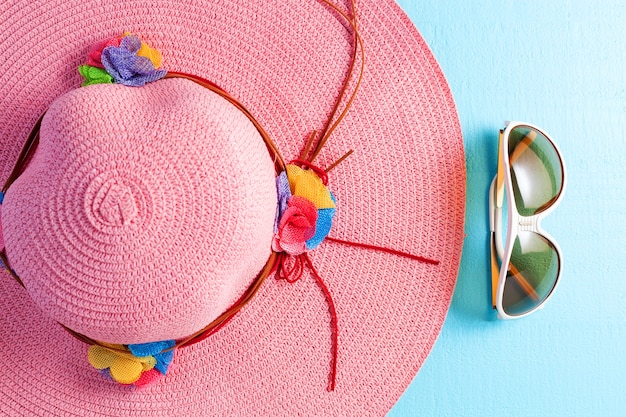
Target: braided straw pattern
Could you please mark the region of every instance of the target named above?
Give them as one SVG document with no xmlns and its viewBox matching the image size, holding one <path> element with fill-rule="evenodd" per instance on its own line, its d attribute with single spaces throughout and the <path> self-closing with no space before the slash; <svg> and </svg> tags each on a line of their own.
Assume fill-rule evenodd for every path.
<svg viewBox="0 0 626 417">
<path fill-rule="evenodd" d="M 220 96 L 188 80 L 167 80 L 140 88 L 101 85 L 74 90 L 53 102 L 42 122 L 38 149 L 25 171 L 8 190 L 3 212 L 4 235 L 11 267 L 23 278 L 30 295 L 45 313 L 66 326 L 93 339 L 124 344 L 183 338 L 204 327 L 233 303 L 250 284 L 269 256 L 277 200 L 272 160 L 258 132 L 246 116 Z"/>
<path fill-rule="evenodd" d="M 172 250 L 156 254 L 143 280 L 152 279 L 155 286 L 144 290 L 153 296 L 164 290 L 157 285 L 172 285 L 172 299 L 160 296 L 159 303 L 128 305 L 101 281 L 70 281 L 80 268 L 103 268 L 86 259 L 146 261 L 121 252 L 105 255 L 98 250 L 103 234 L 114 240 L 116 235 L 96 219 L 70 217 L 71 205 L 45 211 L 43 230 L 32 228 L 34 246 L 7 256 L 22 269 L 49 266 L 58 273 L 48 281 L 18 270 L 34 299 L 7 274 L 0 275 L 0 415 L 123 416 L 234 415 L 381 415 L 389 410 L 414 377 L 436 340 L 450 303 L 460 260 L 463 235 L 465 172 L 461 133 L 452 97 L 438 65 L 415 28 L 393 0 L 363 0 L 357 3 L 359 26 L 367 57 L 362 85 L 350 111 L 317 157 L 316 164 L 325 168 L 352 148 L 355 152 L 331 172 L 329 185 L 339 202 L 331 237 L 393 248 L 440 261 L 436 266 L 379 252 L 327 242 L 309 254 L 312 262 L 324 279 L 335 302 L 340 330 L 336 389 L 330 394 L 326 389 L 328 379 L 330 316 L 324 295 L 308 272 L 295 284 L 268 279 L 251 302 L 229 324 L 208 339 L 179 351 L 166 377 L 154 385 L 135 390 L 108 382 L 91 369 L 85 358 L 86 345 L 68 335 L 48 314 L 78 330 L 126 339 L 141 338 L 151 332 L 170 335 L 177 328 L 200 328 L 214 312 L 191 309 L 196 290 L 214 296 L 202 283 L 217 280 L 193 273 L 174 283 L 158 273 L 209 272 L 224 252 L 180 266 L 187 246 L 155 237 L 149 223 L 175 234 L 176 222 L 159 223 L 147 214 L 161 204 L 165 216 L 173 216 L 145 181 L 160 178 L 173 190 L 224 201 L 238 194 L 231 187 L 251 188 L 236 171 L 254 163 L 268 165 L 250 168 L 254 172 L 273 172 L 267 151 L 234 155 L 222 150 L 206 181 L 219 183 L 219 190 L 199 190 L 187 182 L 202 174 L 182 167 L 182 146 L 169 154 L 155 145 L 155 157 L 147 163 L 145 154 L 121 141 L 116 152 L 128 151 L 122 159 L 162 167 L 167 176 L 128 170 L 131 192 L 144 202 L 123 212 L 143 222 L 136 235 L 120 237 L 119 248 L 153 247 L 159 242 Z M 162 52 L 166 68 L 211 79 L 243 103 L 269 133 L 286 160 L 297 158 L 312 130 L 323 127 L 347 72 L 351 48 L 349 31 L 331 9 L 317 0 L 192 0 L 183 2 L 160 0 L 10 0 L 0 5 L 0 184 L 5 181 L 33 125 L 53 100 L 81 84 L 76 70 L 91 44 L 129 30 Z M 226 237 L 211 244 L 250 262 L 248 276 L 226 284 L 234 290 L 219 301 L 223 307 L 238 296 L 266 262 L 270 247 L 240 249 L 241 227 L 224 208 L 207 204 L 203 207 L 222 222 L 206 224 Z M 67 249 L 43 244 L 48 236 L 66 236 L 64 243 L 83 250 L 72 258 L 54 258 L 49 251 Z M 131 325 L 131 317 L 147 317 L 153 313 L 164 320 L 160 331 Z M 8 193 L 2 215 L 7 246 L 19 215 L 5 221 L 12 197 Z M 192 108 L 170 121 L 172 130 L 194 127 Z M 183 80 L 162 80 L 153 85 L 157 89 L 183 91 L 189 83 Z M 94 127 L 98 118 L 85 111 L 64 115 L 66 122 L 86 120 Z M 95 202 L 108 177 L 82 185 Z M 96 134 L 86 136 L 84 154 L 95 158 Z M 59 190 L 81 181 L 82 176 L 47 185 Z M 167 136 L 161 118 L 154 118 L 150 132 Z M 202 152 L 191 156 L 190 167 L 203 166 Z M 199 208 L 185 196 L 177 196 L 190 211 Z M 107 218 L 118 226 L 122 220 L 110 213 Z M 46 127 L 48 139 L 54 137 L 52 123 Z M 150 298 L 140 289 L 134 289 L 138 297 Z M 55 195 L 53 202 L 72 201 Z M 193 222 L 204 218 L 194 210 Z M 136 102 L 132 112 L 145 109 Z M 252 252 L 265 253 L 255 261 Z M 64 300 L 63 307 L 48 300 Z M 237 248 L 219 247 L 222 241 Z M 168 99 L 157 93 L 157 102 Z M 93 233 L 77 233 L 87 227 Z M 80 98 L 73 93 L 66 100 Z"/>
</svg>

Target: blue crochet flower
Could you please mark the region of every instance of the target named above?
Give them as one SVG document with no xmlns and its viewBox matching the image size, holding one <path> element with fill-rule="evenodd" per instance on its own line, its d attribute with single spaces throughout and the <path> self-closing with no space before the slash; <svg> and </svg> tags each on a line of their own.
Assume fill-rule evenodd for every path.
<svg viewBox="0 0 626 417">
<path fill-rule="evenodd" d="M 174 350 L 165 351 L 175 346 L 176 342 L 172 340 L 163 341 L 139 344 L 131 344 L 127 347 L 134 356 L 141 357 L 153 356 L 156 360 L 155 368 L 164 375 L 165 375 L 174 356 Z"/>
<path fill-rule="evenodd" d="M 152 61 L 146 57 L 137 54 L 143 44 L 140 39 L 133 35 L 128 35 L 122 39 L 119 47 L 113 46 L 106 47 L 102 52 L 101 61 L 107 73 L 112 76 L 115 82 L 129 86 L 142 86 L 149 82 L 155 81 L 165 76 L 168 71 L 156 69 Z"/>
</svg>

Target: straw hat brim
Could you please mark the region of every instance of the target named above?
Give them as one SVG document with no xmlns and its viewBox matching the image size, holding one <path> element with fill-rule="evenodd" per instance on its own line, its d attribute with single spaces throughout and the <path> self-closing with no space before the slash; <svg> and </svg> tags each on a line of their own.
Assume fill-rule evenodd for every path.
<svg viewBox="0 0 626 417">
<path fill-rule="evenodd" d="M 437 260 L 439 265 L 429 265 L 388 253 L 326 242 L 309 255 L 329 288 L 337 308 L 339 338 L 337 385 L 334 392 L 328 392 L 331 333 L 329 308 L 322 292 L 308 272 L 294 284 L 269 278 L 252 301 L 228 325 L 207 340 L 179 351 L 166 378 L 141 390 L 112 384 L 91 368 L 86 359 L 86 347 L 41 313 L 25 291 L 4 272 L 0 277 L 0 414 L 15 416 L 30 415 L 122 416 L 229 415 L 381 415 L 390 409 L 410 383 L 434 345 L 449 308 L 459 266 L 464 235 L 465 167 L 462 137 L 453 98 L 439 65 L 412 23 L 393 0 L 364 0 L 357 2 L 357 15 L 366 57 L 362 85 L 351 108 L 315 162 L 326 167 L 351 148 L 356 152 L 331 172 L 330 187 L 339 203 L 331 237 L 391 248 Z M 197 75 L 217 83 L 246 106 L 271 136 L 286 160 L 297 157 L 311 131 L 323 126 L 338 94 L 350 60 L 351 38 L 344 22 L 324 2 L 313 0 L 192 0 L 181 2 L 162 0 L 8 0 L 0 10 L 0 181 L 5 182 L 34 123 L 56 97 L 81 85 L 77 67 L 84 62 L 90 44 L 131 30 L 162 52 L 166 69 Z"/>
</svg>

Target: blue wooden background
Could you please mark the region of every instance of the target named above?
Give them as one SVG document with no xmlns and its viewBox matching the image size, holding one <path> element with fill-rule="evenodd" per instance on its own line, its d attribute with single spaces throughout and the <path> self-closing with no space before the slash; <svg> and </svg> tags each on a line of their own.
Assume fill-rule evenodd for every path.
<svg viewBox="0 0 626 417">
<path fill-rule="evenodd" d="M 626 166 L 626 3 L 622 0 L 507 0 L 443 1 L 399 0 L 434 52 L 450 84 L 458 109 L 464 136 L 467 167 L 467 200 L 466 239 L 460 273 L 451 309 L 437 344 L 416 378 L 389 416 L 626 416 Z M 557 292 L 543 310 L 517 321 L 497 321 L 490 309 L 487 191 L 495 171 L 497 133 L 504 120 L 522 120 L 543 127 L 559 144 L 568 169 L 568 189 L 560 206 L 542 224 L 559 242 L 564 254 L 564 271 Z"/>
</svg>

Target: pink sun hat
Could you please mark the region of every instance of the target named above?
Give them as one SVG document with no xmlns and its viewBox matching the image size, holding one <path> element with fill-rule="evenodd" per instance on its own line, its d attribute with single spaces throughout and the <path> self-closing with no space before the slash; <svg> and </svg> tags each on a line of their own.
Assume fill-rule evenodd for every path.
<svg viewBox="0 0 626 417">
<path fill-rule="evenodd" d="M 465 169 L 461 131 L 452 96 L 439 66 L 414 26 L 393 0 L 329 2 L 325 0 L 238 1 L 196 0 L 181 2 L 128 0 L 94 1 L 9 0 L 0 14 L 0 162 L 0 246 L 4 271 L 0 275 L 0 416 L 384 415 L 406 389 L 434 345 L 449 308 L 459 266 L 464 235 Z"/>
</svg>

